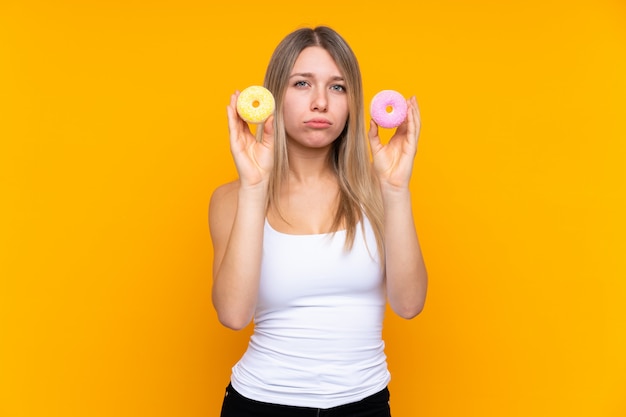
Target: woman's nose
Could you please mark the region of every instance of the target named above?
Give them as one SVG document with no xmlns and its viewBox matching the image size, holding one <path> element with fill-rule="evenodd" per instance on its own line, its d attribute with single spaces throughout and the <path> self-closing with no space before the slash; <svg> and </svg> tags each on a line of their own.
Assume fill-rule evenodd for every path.
<svg viewBox="0 0 626 417">
<path fill-rule="evenodd" d="M 326 95 L 326 91 L 321 90 L 316 92 L 315 91 L 312 103 L 312 109 L 316 111 L 320 111 L 325 112 L 327 109 L 328 103 Z"/>
</svg>

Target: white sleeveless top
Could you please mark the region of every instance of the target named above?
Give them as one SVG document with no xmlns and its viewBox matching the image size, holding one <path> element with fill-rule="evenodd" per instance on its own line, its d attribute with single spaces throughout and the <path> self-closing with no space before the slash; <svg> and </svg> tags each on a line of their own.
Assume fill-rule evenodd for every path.
<svg viewBox="0 0 626 417">
<path fill-rule="evenodd" d="M 358 401 L 385 388 L 390 380 L 382 337 L 382 327 L 386 300 L 382 273 L 374 234 L 370 223 L 364 216 L 365 240 L 359 224 L 352 251 L 344 251 L 345 230 L 333 234 L 293 235 L 277 232 L 265 221 L 263 255 L 258 300 L 254 319 L 255 327 L 246 352 L 232 370 L 231 383 L 239 393 L 250 399 L 277 404 L 319 408 L 328 408 Z"/>
</svg>

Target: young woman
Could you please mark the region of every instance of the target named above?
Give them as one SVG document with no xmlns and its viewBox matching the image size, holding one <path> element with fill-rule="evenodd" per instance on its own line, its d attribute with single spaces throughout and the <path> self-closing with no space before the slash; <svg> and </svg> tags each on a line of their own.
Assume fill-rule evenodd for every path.
<svg viewBox="0 0 626 417">
<path fill-rule="evenodd" d="M 276 99 L 276 110 L 254 136 L 236 111 L 237 91 L 227 107 L 231 152 L 240 178 L 217 188 L 211 198 L 209 218 L 214 251 L 212 299 L 221 324 L 233 329 L 242 329 L 254 319 L 255 328 L 246 353 L 233 368 L 222 409 L 222 416 L 389 416 L 388 371 L 381 332 L 386 301 L 399 316 L 409 319 L 421 312 L 426 297 L 427 276 L 414 224 L 409 187 L 420 127 L 418 107 L 414 97 L 408 100 L 408 117 L 385 146 L 380 142 L 377 124 L 371 120 L 368 134 L 365 129 L 362 81 L 356 57 L 344 39 L 329 27 L 298 29 L 282 40 L 270 60 L 264 83 Z"/>
</svg>

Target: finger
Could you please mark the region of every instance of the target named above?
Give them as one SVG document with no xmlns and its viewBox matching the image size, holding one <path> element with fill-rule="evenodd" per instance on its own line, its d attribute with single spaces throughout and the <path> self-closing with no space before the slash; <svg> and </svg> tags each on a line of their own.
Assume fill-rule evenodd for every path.
<svg viewBox="0 0 626 417">
<path fill-rule="evenodd" d="M 395 135 L 405 135 L 408 129 L 409 123 L 411 122 L 410 118 L 411 118 L 410 112 L 408 112 L 407 116 L 401 124 L 396 128 Z"/>
<path fill-rule="evenodd" d="M 273 145 L 274 141 L 274 115 L 270 115 L 266 120 L 263 125 L 263 133 L 262 138 L 263 142 L 267 145 Z"/>
<path fill-rule="evenodd" d="M 227 108 L 228 125 L 230 137 L 231 146 L 234 146 L 241 138 L 245 138 L 246 136 L 251 135 L 250 129 L 248 125 L 239 115 L 236 108 L 236 105 L 239 94 L 239 91 L 235 91 L 231 96 L 230 102 Z"/>
<path fill-rule="evenodd" d="M 231 94 L 229 105 L 236 113 L 237 109 L 237 101 L 240 93 L 237 89 L 233 94 Z"/>
<path fill-rule="evenodd" d="M 236 105 L 239 93 L 240 92 L 236 91 L 231 95 L 229 104 L 227 107 L 227 113 L 229 124 L 229 130 L 230 128 L 233 132 L 236 124 L 237 114 Z"/>
<path fill-rule="evenodd" d="M 226 106 L 228 125 L 229 132 L 231 137 L 236 136 L 236 132 L 238 131 L 238 123 L 236 114 L 236 110 L 233 109 L 232 105 L 227 105 L 229 106 Z"/>
<path fill-rule="evenodd" d="M 421 118 L 419 107 L 415 96 L 412 97 L 412 102 L 415 110 L 415 114 L 417 117 L 418 122 Z"/>
<path fill-rule="evenodd" d="M 370 146 L 373 153 L 377 152 L 381 145 L 380 138 L 378 132 L 378 126 L 374 120 L 372 119 L 370 122 L 370 128 L 368 132 L 368 137 L 370 142 Z"/>
<path fill-rule="evenodd" d="M 421 125 L 421 121 L 419 107 L 416 99 L 414 95 L 411 99 L 410 113 L 412 117 L 412 133 L 415 137 L 416 141 L 419 136 Z"/>
</svg>

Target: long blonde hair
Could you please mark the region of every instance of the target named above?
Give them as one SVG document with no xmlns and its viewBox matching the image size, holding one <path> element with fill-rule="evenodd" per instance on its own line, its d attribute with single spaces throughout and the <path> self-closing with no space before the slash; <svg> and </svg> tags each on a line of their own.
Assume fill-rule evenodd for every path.
<svg viewBox="0 0 626 417">
<path fill-rule="evenodd" d="M 324 48 L 333 58 L 344 77 L 349 105 L 349 116 L 343 131 L 333 144 L 328 161 L 337 176 L 339 185 L 339 202 L 332 226 L 334 232 L 344 224 L 346 228 L 346 249 L 351 248 L 354 242 L 357 226 L 365 213 L 373 227 L 381 260 L 384 259 L 383 232 L 383 211 L 381 194 L 378 182 L 372 170 L 365 128 L 363 103 L 364 99 L 360 69 L 355 55 L 345 40 L 335 31 L 328 27 L 320 26 L 313 28 L 304 28 L 296 30 L 285 37 L 275 49 L 266 71 L 264 85 L 275 96 L 276 108 L 274 121 L 275 135 L 275 162 L 269 186 L 268 206 L 274 206 L 280 215 L 278 200 L 279 191 L 288 174 L 287 143 L 283 115 L 283 100 L 291 71 L 301 51 L 308 47 L 315 46 Z"/>
</svg>

